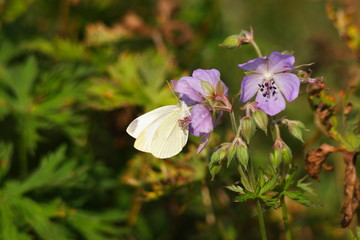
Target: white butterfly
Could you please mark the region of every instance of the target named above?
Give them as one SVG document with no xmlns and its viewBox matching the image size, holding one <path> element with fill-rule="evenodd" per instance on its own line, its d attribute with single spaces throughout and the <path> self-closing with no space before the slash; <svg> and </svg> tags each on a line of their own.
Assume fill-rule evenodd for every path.
<svg viewBox="0 0 360 240">
<path fill-rule="evenodd" d="M 141 151 L 150 153 L 158 158 L 169 158 L 179 153 L 188 141 L 188 125 L 190 118 L 190 113 L 189 108 L 183 101 L 179 101 L 178 105 L 170 105 L 158 108 L 147 113 L 137 118 L 131 122 L 126 131 L 130 135 L 136 139 L 134 146 L 137 149 Z"/>
</svg>

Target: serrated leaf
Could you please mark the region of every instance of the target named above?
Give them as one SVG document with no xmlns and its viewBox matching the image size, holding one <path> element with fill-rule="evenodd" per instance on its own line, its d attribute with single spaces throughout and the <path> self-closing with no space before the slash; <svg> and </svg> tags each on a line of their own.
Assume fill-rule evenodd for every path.
<svg viewBox="0 0 360 240">
<path fill-rule="evenodd" d="M 315 191 L 311 188 L 312 183 L 310 182 L 307 183 L 303 182 L 306 177 L 305 175 L 305 177 L 299 180 L 296 185 L 297 187 L 303 190 L 307 193 L 309 193 L 309 194 L 314 196 L 316 195 Z"/>
<path fill-rule="evenodd" d="M 17 97 L 21 99 L 26 97 L 30 95 L 30 91 L 33 84 L 37 76 L 38 72 L 38 66 L 37 61 L 35 57 L 28 57 L 23 65 L 17 66 L 19 67 L 14 68 L 13 76 L 14 84 L 16 85 L 13 85 L 15 92 L 17 92 Z"/>
<path fill-rule="evenodd" d="M 237 185 L 232 185 L 224 187 L 234 192 L 240 193 L 241 194 L 245 194 L 244 190 L 241 186 Z"/>
<path fill-rule="evenodd" d="M 78 210 L 67 217 L 67 221 L 79 232 L 87 239 L 98 240 L 105 240 L 103 239 L 112 240 L 117 240 L 122 235 L 128 232 L 130 230 L 125 227 L 121 227 L 117 226 L 117 223 L 126 219 L 127 215 L 122 212 L 116 211 L 107 211 L 103 213 L 99 213 L 86 211 L 82 210 Z"/>
<path fill-rule="evenodd" d="M 49 215 L 49 209 L 47 205 L 43 206 L 29 198 L 13 198 L 13 203 L 16 207 L 21 213 L 21 215 L 26 222 L 26 223 L 30 225 L 39 236 L 44 239 L 65 240 L 69 239 L 70 235 L 68 231 L 62 226 L 51 221 L 50 218 L 57 212 L 57 208 L 52 208 Z"/>
<path fill-rule="evenodd" d="M 303 192 L 297 191 L 285 191 L 284 194 L 288 197 L 301 204 L 308 207 L 314 207 L 319 205 L 317 204 L 316 204 L 306 196 Z"/>
<path fill-rule="evenodd" d="M 257 197 L 257 195 L 253 193 L 249 192 L 244 193 L 246 194 L 242 194 L 240 195 L 235 197 L 235 201 L 244 202 L 252 199 L 256 199 Z"/>
<path fill-rule="evenodd" d="M 34 189 L 43 188 L 53 186 L 69 184 L 74 184 L 74 178 L 76 173 L 74 169 L 77 163 L 73 161 L 68 161 L 64 162 L 65 158 L 65 152 L 66 148 L 64 146 L 59 148 L 58 148 L 56 152 L 50 154 L 43 159 L 39 168 L 33 173 L 16 188 L 12 187 L 8 187 L 6 190 L 12 189 L 12 193 L 16 195 L 20 195 L 25 193 Z"/>
<path fill-rule="evenodd" d="M 276 176 L 274 176 L 264 184 L 261 188 L 259 192 L 259 195 L 262 195 L 267 192 L 274 189 L 277 185 L 278 181 L 278 177 Z"/>
</svg>

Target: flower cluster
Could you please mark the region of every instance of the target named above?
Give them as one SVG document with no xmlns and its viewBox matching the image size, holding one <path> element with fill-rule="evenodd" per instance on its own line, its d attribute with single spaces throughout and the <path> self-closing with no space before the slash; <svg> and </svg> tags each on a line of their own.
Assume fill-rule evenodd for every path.
<svg viewBox="0 0 360 240">
<path fill-rule="evenodd" d="M 240 102 L 248 102 L 256 93 L 256 108 L 260 109 L 270 116 L 275 115 L 285 109 L 286 104 L 285 99 L 289 102 L 293 101 L 299 95 L 300 79 L 293 73 L 289 72 L 294 69 L 293 65 L 296 59 L 291 55 L 285 55 L 278 52 L 273 52 L 267 57 L 256 58 L 238 66 L 249 73 L 243 79 L 241 86 Z M 177 82 L 173 81 L 175 90 L 183 101 L 191 108 L 191 119 L 189 129 L 191 135 L 203 137 L 202 142 L 198 150 L 199 153 L 208 142 L 210 134 L 213 131 L 214 127 L 222 115 L 222 110 L 232 112 L 232 106 L 229 102 L 227 97 L 228 93 L 228 88 L 220 78 L 220 72 L 215 69 L 206 70 L 198 69 L 193 72 L 192 77 L 188 76 L 180 78 Z M 216 118 L 215 110 L 221 110 Z"/>
<path fill-rule="evenodd" d="M 209 139 L 211 133 L 222 114 L 220 113 L 216 119 L 215 114 L 215 110 L 224 110 L 231 111 L 231 105 L 227 99 L 228 91 L 228 87 L 220 80 L 220 72 L 215 69 L 206 70 L 198 69 L 193 72 L 191 77 L 188 76 L 180 78 L 177 82 L 173 81 L 174 85 L 174 90 L 178 93 L 180 97 L 188 106 L 192 106 L 191 111 L 191 121 L 189 127 L 190 134 L 203 137 L 202 142 L 198 150 L 199 153 L 206 145 Z"/>
</svg>

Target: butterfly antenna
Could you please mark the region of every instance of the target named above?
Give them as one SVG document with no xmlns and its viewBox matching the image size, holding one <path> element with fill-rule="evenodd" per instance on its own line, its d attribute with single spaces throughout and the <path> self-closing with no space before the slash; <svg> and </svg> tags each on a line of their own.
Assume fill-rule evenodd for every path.
<svg viewBox="0 0 360 240">
<path fill-rule="evenodd" d="M 178 99 L 178 102 L 180 100 L 174 91 L 172 87 L 170 82 L 166 80 L 167 83 L 169 88 L 170 88 L 171 92 L 173 93 L 174 97 Z"/>
</svg>

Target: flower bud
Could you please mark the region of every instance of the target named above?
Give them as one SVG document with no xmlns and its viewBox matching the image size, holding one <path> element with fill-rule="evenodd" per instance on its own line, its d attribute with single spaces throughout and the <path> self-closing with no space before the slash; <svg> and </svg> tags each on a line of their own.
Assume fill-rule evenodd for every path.
<svg viewBox="0 0 360 240">
<path fill-rule="evenodd" d="M 283 159 L 285 163 L 290 164 L 292 159 L 292 152 L 290 148 L 285 144 L 282 148 L 281 150 L 282 154 L 282 159 Z"/>
<path fill-rule="evenodd" d="M 282 123 L 287 125 L 289 132 L 296 138 L 303 142 L 302 133 L 303 135 L 303 130 L 305 130 L 306 129 L 304 124 L 302 122 L 294 120 L 283 119 L 282 122 Z"/>
<path fill-rule="evenodd" d="M 221 163 L 225 158 L 227 155 L 227 150 L 229 143 L 224 143 L 226 144 L 222 144 L 220 148 L 213 152 L 210 159 L 210 163 L 208 164 L 213 164 L 217 163 L 221 164 Z"/>
<path fill-rule="evenodd" d="M 279 166 L 282 160 L 282 154 L 280 149 L 278 148 L 274 148 L 274 149 L 273 153 L 270 153 L 270 160 L 273 167 L 275 169 Z"/>
<path fill-rule="evenodd" d="M 236 147 L 238 147 L 234 144 L 232 144 L 232 146 L 231 144 L 227 150 L 227 166 L 228 168 L 230 164 L 234 157 L 236 153 Z"/>
<path fill-rule="evenodd" d="M 272 163 L 273 167 L 276 162 L 277 164 L 277 160 L 274 159 L 279 157 L 280 161 L 278 164 L 283 160 L 285 163 L 290 164 L 292 159 L 292 152 L 291 150 L 284 141 L 280 138 L 277 138 L 275 142 L 273 148 L 274 148 L 274 152 L 272 153 L 270 158 L 271 158 Z"/>
<path fill-rule="evenodd" d="M 249 44 L 252 40 L 253 42 L 254 35 L 253 30 L 254 29 L 250 28 L 250 32 L 248 31 L 243 30 L 237 35 L 232 35 L 228 37 L 220 44 L 219 43 L 219 47 L 232 48 L 237 48 L 242 45 Z"/>
<path fill-rule="evenodd" d="M 218 45 L 219 47 L 230 48 L 238 48 L 240 46 L 241 42 L 240 38 L 242 37 L 239 35 L 232 35 L 228 37 L 227 37 L 222 43 Z"/>
<path fill-rule="evenodd" d="M 246 145 L 241 145 L 236 148 L 236 156 L 239 163 L 240 164 L 246 169 L 247 169 L 248 162 L 249 160 L 249 156 L 248 149 Z"/>
<path fill-rule="evenodd" d="M 211 180 L 214 180 L 215 176 L 220 172 L 222 165 L 216 164 L 212 164 L 214 165 L 209 165 L 209 170 L 212 177 Z"/>
<path fill-rule="evenodd" d="M 253 118 L 245 117 L 241 119 L 241 132 L 242 134 L 245 138 L 247 142 L 248 143 L 249 143 L 251 138 L 255 132 L 255 125 L 253 120 L 251 119 Z"/>
<path fill-rule="evenodd" d="M 252 115 L 255 122 L 257 126 L 261 129 L 267 134 L 268 119 L 268 115 L 264 112 L 261 110 L 256 110 Z"/>
<path fill-rule="evenodd" d="M 209 170 L 213 180 L 215 176 L 221 169 L 222 165 L 221 165 L 223 160 L 224 160 L 227 155 L 227 148 L 229 147 L 230 143 L 223 143 L 225 144 L 221 144 L 219 149 L 218 149 L 212 153 L 209 164 L 208 163 Z"/>
</svg>

